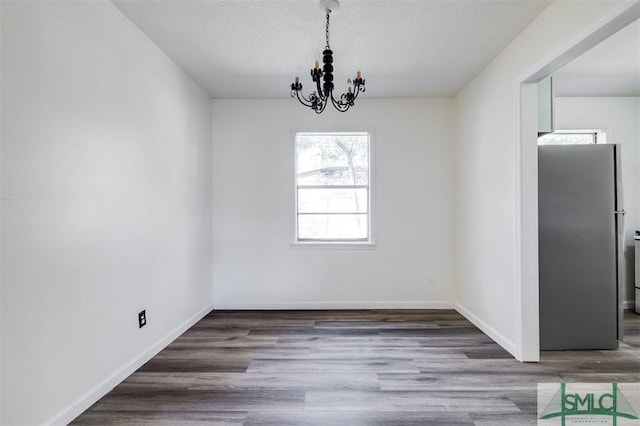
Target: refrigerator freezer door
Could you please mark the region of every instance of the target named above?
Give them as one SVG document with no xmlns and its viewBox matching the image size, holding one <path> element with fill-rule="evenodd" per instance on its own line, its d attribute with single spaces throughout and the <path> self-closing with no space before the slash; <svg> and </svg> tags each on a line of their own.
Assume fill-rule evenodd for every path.
<svg viewBox="0 0 640 426">
<path fill-rule="evenodd" d="M 539 221 L 540 303 L 540 347 L 544 350 L 585 349 L 609 349 L 617 347 L 617 275 L 615 211 L 616 199 L 614 145 L 575 145 L 571 146 L 539 146 Z"/>
</svg>

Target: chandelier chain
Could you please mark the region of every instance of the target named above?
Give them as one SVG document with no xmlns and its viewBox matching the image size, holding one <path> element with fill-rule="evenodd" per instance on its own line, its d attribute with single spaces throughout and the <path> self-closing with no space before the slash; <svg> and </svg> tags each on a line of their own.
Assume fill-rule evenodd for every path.
<svg viewBox="0 0 640 426">
<path fill-rule="evenodd" d="M 330 16 L 331 10 L 327 9 L 326 14 L 326 49 L 330 49 L 329 39 L 330 37 L 329 26 Z"/>
</svg>

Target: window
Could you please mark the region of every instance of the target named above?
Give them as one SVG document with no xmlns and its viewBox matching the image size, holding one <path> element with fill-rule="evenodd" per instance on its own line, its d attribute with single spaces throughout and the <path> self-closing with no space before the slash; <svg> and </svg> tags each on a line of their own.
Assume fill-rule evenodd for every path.
<svg viewBox="0 0 640 426">
<path fill-rule="evenodd" d="M 297 133 L 295 139 L 296 163 L 296 242 L 342 242 L 371 243 L 371 219 L 370 212 L 371 198 L 370 175 L 370 135 L 364 132 L 353 132 L 349 133 Z"/>
<path fill-rule="evenodd" d="M 539 137 L 538 141 L 538 145 L 566 145 L 589 144 L 602 144 L 606 143 L 606 132 L 599 130 L 559 130 Z"/>
</svg>

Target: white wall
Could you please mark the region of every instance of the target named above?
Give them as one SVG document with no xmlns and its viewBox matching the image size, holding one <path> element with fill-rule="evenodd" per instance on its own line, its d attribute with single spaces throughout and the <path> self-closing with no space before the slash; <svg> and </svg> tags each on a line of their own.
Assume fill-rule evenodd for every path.
<svg viewBox="0 0 640 426">
<path fill-rule="evenodd" d="M 210 100 L 187 76 L 109 2 L 2 2 L 2 118 L 1 122 L 2 194 L 2 306 L 2 424 L 66 423 L 195 319 L 211 306 L 211 251 Z M 147 309 L 148 325 L 138 330 L 137 312 Z"/>
<path fill-rule="evenodd" d="M 607 129 L 607 143 L 619 143 L 622 147 L 622 171 L 624 206 L 627 213 L 625 217 L 625 257 L 627 261 L 626 290 L 624 300 L 629 301 L 634 300 L 634 232 L 640 228 L 640 97 L 575 97 L 573 98 L 556 98 L 555 105 L 556 129 Z"/>
<path fill-rule="evenodd" d="M 266 101 L 239 100 L 235 101 L 213 100 L 213 217 L 214 299 L 216 308 L 300 308 L 451 307 L 453 299 L 453 187 L 452 99 L 406 100 L 375 100 L 362 97 L 348 113 L 339 113 L 329 108 L 320 116 L 303 107 L 295 99 Z M 292 247 L 294 236 L 294 131 L 373 131 L 376 210 L 374 226 L 376 247 L 372 249 L 309 249 Z"/>
<path fill-rule="evenodd" d="M 521 267 L 520 198 L 520 83 L 572 47 L 621 10 L 623 2 L 558 1 L 553 3 L 522 33 L 456 96 L 456 167 L 457 171 L 456 200 L 457 252 L 457 299 L 463 311 L 489 334 L 520 359 L 536 359 L 537 335 L 522 335 L 523 314 L 521 294 L 522 271 Z M 522 349 L 528 343 L 532 343 L 534 357 L 523 356 Z M 538 330 L 536 325 L 527 330 Z M 537 308 L 533 311 L 537 321 Z"/>
</svg>

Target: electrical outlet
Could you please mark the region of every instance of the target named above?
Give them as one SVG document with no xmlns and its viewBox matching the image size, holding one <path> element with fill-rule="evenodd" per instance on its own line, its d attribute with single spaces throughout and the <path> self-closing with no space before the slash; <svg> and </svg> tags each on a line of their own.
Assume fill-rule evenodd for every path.
<svg viewBox="0 0 640 426">
<path fill-rule="evenodd" d="M 139 328 L 141 328 L 146 325 L 146 310 L 141 310 L 143 311 L 139 312 L 138 317 Z"/>
</svg>

